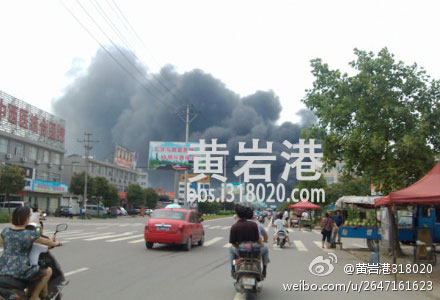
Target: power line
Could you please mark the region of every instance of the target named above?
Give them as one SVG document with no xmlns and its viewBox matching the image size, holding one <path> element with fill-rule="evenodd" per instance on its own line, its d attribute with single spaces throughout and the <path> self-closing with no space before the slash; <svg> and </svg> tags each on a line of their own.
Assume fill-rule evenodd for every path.
<svg viewBox="0 0 440 300">
<path fill-rule="evenodd" d="M 89 35 L 93 39 L 97 42 L 100 47 L 119 65 L 125 72 L 137 82 L 140 86 L 144 88 L 147 93 L 160 102 L 164 105 L 174 110 L 174 107 L 169 104 L 165 102 L 157 96 L 151 91 L 141 82 L 129 71 L 112 55 L 112 53 L 107 50 L 104 46 L 87 28 L 75 15 L 64 3 L 62 0 L 59 1 L 62 5 L 75 20 Z"/>
</svg>

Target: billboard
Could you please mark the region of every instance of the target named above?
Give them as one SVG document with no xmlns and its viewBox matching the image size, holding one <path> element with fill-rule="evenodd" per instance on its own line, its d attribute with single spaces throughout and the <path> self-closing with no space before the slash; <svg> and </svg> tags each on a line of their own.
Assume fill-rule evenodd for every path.
<svg viewBox="0 0 440 300">
<path fill-rule="evenodd" d="M 193 156 L 188 154 L 189 151 L 199 150 L 199 143 L 187 142 L 189 143 L 181 142 L 163 142 L 151 141 L 149 147 L 149 153 L 148 168 L 151 170 L 188 170 L 193 168 Z"/>
<path fill-rule="evenodd" d="M 31 140 L 35 142 L 43 143 L 57 148 L 64 149 L 65 131 L 65 122 L 64 120 L 27 103 L 1 91 L 0 92 L 0 130 L 8 133 L 17 136 Z"/>
<path fill-rule="evenodd" d="M 115 151 L 114 162 L 116 165 L 130 169 L 134 170 L 136 169 L 137 161 L 137 153 L 126 148 L 120 145 L 116 145 Z"/>
<path fill-rule="evenodd" d="M 47 181 L 41 180 L 33 180 L 32 191 L 37 192 L 42 192 L 59 194 L 63 194 L 68 192 L 68 185 L 64 183 Z"/>
<path fill-rule="evenodd" d="M 195 182 L 208 183 L 210 182 L 210 176 L 209 174 L 204 178 L 200 179 Z M 191 177 L 192 178 L 199 175 L 200 174 L 188 174 L 188 181 Z M 185 181 L 185 174 L 181 174 L 180 177 L 180 181 L 183 182 Z"/>
</svg>

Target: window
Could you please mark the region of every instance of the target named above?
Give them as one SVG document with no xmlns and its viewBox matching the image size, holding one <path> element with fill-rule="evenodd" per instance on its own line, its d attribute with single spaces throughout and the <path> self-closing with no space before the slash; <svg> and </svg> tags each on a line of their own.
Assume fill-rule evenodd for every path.
<svg viewBox="0 0 440 300">
<path fill-rule="evenodd" d="M 8 144 L 9 144 L 7 139 L 1 138 L 0 139 L 0 152 L 7 153 L 8 153 Z"/>
<path fill-rule="evenodd" d="M 36 179 L 43 180 L 47 181 L 49 178 L 49 173 L 44 171 L 37 171 Z"/>
<path fill-rule="evenodd" d="M 54 174 L 56 173 L 52 174 L 52 181 L 55 182 L 60 182 L 61 180 L 60 181 L 61 177 L 60 174 Z"/>
<path fill-rule="evenodd" d="M 75 172 L 79 172 L 79 168 L 80 166 L 79 162 L 72 162 L 72 171 Z"/>
<path fill-rule="evenodd" d="M 53 164 L 58 165 L 62 164 L 61 163 L 61 155 L 58 153 L 53 153 Z"/>
<path fill-rule="evenodd" d="M 24 148 L 23 144 L 19 143 L 16 143 L 15 151 L 15 155 L 19 156 L 23 156 L 23 148 Z"/>
<path fill-rule="evenodd" d="M 37 160 L 38 154 L 37 148 L 33 146 L 29 146 L 27 150 L 28 150 L 27 153 L 29 155 L 27 155 L 29 159 L 33 160 Z"/>
<path fill-rule="evenodd" d="M 43 155 L 43 162 L 45 163 L 49 163 L 50 161 L 50 154 L 48 150 L 44 150 Z"/>
</svg>

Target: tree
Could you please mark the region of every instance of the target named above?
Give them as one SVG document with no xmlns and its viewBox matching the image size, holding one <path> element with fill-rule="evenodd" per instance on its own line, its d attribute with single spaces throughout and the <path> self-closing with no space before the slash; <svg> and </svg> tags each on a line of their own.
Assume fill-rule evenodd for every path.
<svg viewBox="0 0 440 300">
<path fill-rule="evenodd" d="M 309 191 L 311 198 L 312 189 L 323 189 L 325 193 L 327 187 L 327 183 L 323 176 L 321 174 L 321 177 L 317 180 L 300 180 L 297 185 L 292 188 L 297 189 L 300 191 L 295 193 L 295 198 L 301 201 L 299 198 L 300 197 L 299 192 L 303 189 L 305 189 Z M 278 211 L 282 211 L 287 210 L 289 205 L 296 204 L 296 202 L 288 202 L 286 201 L 278 205 L 277 209 Z M 327 200 L 324 202 L 315 202 L 314 204 L 318 205 L 323 206 L 327 204 Z M 306 172 L 303 176 L 311 176 L 315 174 Z M 310 198 L 309 201 L 311 200 Z"/>
<path fill-rule="evenodd" d="M 10 200 L 9 195 L 17 193 L 23 190 L 25 186 L 25 182 L 24 173 L 23 169 L 16 166 L 8 165 L 4 165 L 0 171 L 0 192 L 5 193 L 6 195 L 6 199 L 8 203 L 8 211 L 9 215 L 11 214 L 10 209 Z"/>
<path fill-rule="evenodd" d="M 109 184 L 106 178 L 104 177 L 95 177 L 93 181 L 94 189 L 94 195 L 95 195 L 99 205 L 102 199 L 105 198 L 109 191 Z M 99 215 L 99 208 L 98 210 L 98 217 Z"/>
<path fill-rule="evenodd" d="M 119 198 L 118 190 L 114 185 L 110 184 L 109 183 L 107 192 L 103 197 L 103 204 L 105 207 L 109 207 L 118 206 L 120 201 L 120 196 Z"/>
<path fill-rule="evenodd" d="M 198 211 L 203 214 L 216 214 L 219 212 L 220 208 L 220 204 L 217 202 L 199 202 L 198 205 Z"/>
<path fill-rule="evenodd" d="M 129 184 L 126 191 L 126 196 L 128 204 L 136 206 L 145 205 L 145 200 L 143 191 L 139 184 Z"/>
<path fill-rule="evenodd" d="M 146 202 L 146 207 L 152 209 L 154 209 L 156 206 L 159 196 L 156 191 L 156 190 L 150 187 L 143 190 Z"/>
<path fill-rule="evenodd" d="M 370 195 L 370 183 L 369 178 L 363 177 L 359 178 L 342 178 L 340 182 L 334 183 L 328 186 L 326 190 L 326 203 L 333 203 L 337 201 L 340 197 L 345 196 L 351 195 L 364 196 Z"/>
<path fill-rule="evenodd" d="M 69 187 L 69 192 L 75 195 L 83 195 L 84 193 L 84 186 L 85 172 L 83 172 L 72 176 L 71 181 Z M 94 180 L 92 177 L 88 176 L 87 181 L 87 196 L 88 198 L 93 196 L 94 194 L 95 196 L 94 187 Z"/>
<path fill-rule="evenodd" d="M 407 66 L 402 61 L 396 62 L 393 55 L 385 48 L 376 55 L 355 49 L 356 60 L 349 64 L 355 71 L 354 75 L 341 74 L 340 70 L 332 70 L 319 59 L 311 60 L 312 72 L 315 78 L 312 89 L 308 90 L 303 102 L 318 116 L 318 124 L 304 134 L 308 137 L 319 138 L 323 147 L 323 159 L 327 167 L 333 167 L 337 161 L 345 161 L 344 172 L 349 175 L 367 176 L 376 187 L 385 194 L 410 185 L 419 179 L 434 166 L 434 157 L 440 153 L 440 81 L 430 79 L 424 70 L 415 65 Z M 397 237 L 397 226 L 392 217 L 394 237 Z"/>
</svg>

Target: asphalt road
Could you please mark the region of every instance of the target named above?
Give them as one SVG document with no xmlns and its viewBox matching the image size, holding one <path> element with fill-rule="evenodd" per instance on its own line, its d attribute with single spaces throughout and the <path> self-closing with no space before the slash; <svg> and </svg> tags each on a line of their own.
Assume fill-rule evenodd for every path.
<svg viewBox="0 0 440 300">
<path fill-rule="evenodd" d="M 52 218 L 46 221 L 44 229 L 48 232 L 53 231 L 56 223 L 66 222 L 70 225 L 68 231 L 59 235 L 58 239 L 65 242 L 64 246 L 52 250 L 71 283 L 64 290 L 64 299 L 68 300 L 87 299 L 102 300 L 121 299 L 192 299 L 242 299 L 242 295 L 236 293 L 230 275 L 230 267 L 228 261 L 228 244 L 229 228 L 235 222 L 232 218 L 204 221 L 206 235 L 204 247 L 194 247 L 189 253 L 177 247 L 157 245 L 151 250 L 146 249 L 143 237 L 144 218 L 120 218 L 116 220 L 71 220 L 63 218 Z M 386 299 L 428 299 L 422 292 L 377 291 L 373 292 L 359 292 L 301 291 L 289 292 L 284 290 L 283 284 L 294 284 L 304 280 L 309 284 L 360 282 L 364 280 L 393 280 L 392 276 L 378 275 L 347 275 L 342 271 L 345 264 L 356 264 L 360 261 L 346 251 L 330 250 L 337 255 L 338 263 L 333 263 L 334 271 L 327 276 L 319 277 L 309 273 L 309 266 L 313 259 L 319 256 L 329 258 L 328 250 L 320 248 L 320 232 L 295 231 L 290 235 L 296 243 L 290 247 L 282 249 L 274 248 L 271 241 L 269 245 L 271 262 L 268 269 L 268 275 L 263 284 L 263 290 L 256 299 L 328 299 L 334 297 L 338 299 L 370 299 L 377 296 Z M 346 239 L 344 248 L 359 248 L 365 246 L 364 240 Z"/>
</svg>

